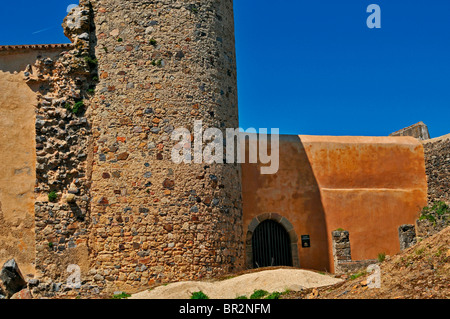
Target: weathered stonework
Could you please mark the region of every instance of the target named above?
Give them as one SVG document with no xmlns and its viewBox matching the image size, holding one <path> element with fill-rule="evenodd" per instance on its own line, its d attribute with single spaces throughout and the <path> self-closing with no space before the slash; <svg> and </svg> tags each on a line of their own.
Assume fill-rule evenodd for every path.
<svg viewBox="0 0 450 319">
<path fill-rule="evenodd" d="M 450 136 L 446 136 L 434 139 L 424 142 L 425 160 L 427 176 L 428 176 L 428 204 L 431 205 L 436 202 L 443 201 L 450 205 Z"/>
<path fill-rule="evenodd" d="M 38 103 L 36 109 L 36 180 L 35 195 L 36 253 L 36 269 L 43 284 L 34 288 L 34 292 L 44 293 L 51 296 L 61 290 L 44 282 L 57 282 L 60 287 L 68 278 L 67 267 L 72 263 L 80 266 L 85 280 L 90 269 L 89 265 L 88 230 L 90 222 L 89 210 L 90 196 L 89 192 L 90 178 L 90 169 L 88 163 L 88 153 L 91 135 L 91 129 L 85 112 L 89 105 L 90 95 L 95 86 L 95 79 L 97 75 L 95 58 L 92 48 L 95 37 L 95 32 L 90 7 L 86 5 L 72 10 L 63 24 L 67 36 L 73 40 L 73 47 L 53 59 L 43 56 L 38 59 L 35 64 L 30 66 L 24 74 L 26 82 L 37 91 Z M 50 198 L 49 193 L 54 193 L 54 198 Z"/>
<path fill-rule="evenodd" d="M 334 264 L 335 272 L 338 273 L 345 272 L 341 266 L 341 264 L 351 262 L 351 251 L 349 233 L 348 231 L 336 230 L 332 232 L 332 247 L 334 260 Z"/>
<path fill-rule="evenodd" d="M 404 250 L 416 244 L 416 233 L 415 226 L 413 225 L 403 225 L 399 227 L 400 250 Z"/>
<path fill-rule="evenodd" d="M 420 122 L 400 130 L 389 135 L 392 136 L 411 136 L 416 138 L 420 140 L 426 140 L 430 139 L 430 135 L 428 129 L 428 127 L 422 122 Z"/>
<path fill-rule="evenodd" d="M 100 81 L 88 115 L 94 130 L 91 217 L 90 227 L 92 271 L 96 273 L 97 284 L 112 290 L 119 288 L 131 291 L 153 283 L 192 279 L 207 278 L 242 269 L 243 257 L 240 166 L 229 164 L 174 164 L 171 160 L 171 149 L 177 143 L 170 140 L 173 129 L 183 127 L 192 130 L 195 120 L 203 120 L 203 127 L 238 128 L 236 69 L 232 1 L 204 1 L 197 3 L 182 1 L 161 1 L 147 2 L 104 0 L 93 2 L 95 18 Z"/>
<path fill-rule="evenodd" d="M 376 264 L 377 260 L 370 259 L 364 260 L 352 260 L 350 242 L 350 235 L 348 231 L 342 230 L 336 230 L 332 232 L 332 248 L 334 260 L 334 272 L 338 274 L 346 274 L 355 273 L 359 271 L 365 270 L 369 265 Z"/>
</svg>

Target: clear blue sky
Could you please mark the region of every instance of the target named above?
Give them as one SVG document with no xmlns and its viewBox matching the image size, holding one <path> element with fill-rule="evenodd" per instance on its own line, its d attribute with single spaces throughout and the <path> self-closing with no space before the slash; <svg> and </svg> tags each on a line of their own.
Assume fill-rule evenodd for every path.
<svg viewBox="0 0 450 319">
<path fill-rule="evenodd" d="M 432 137 L 450 133 L 450 0 L 303 0 L 258 1 L 234 0 L 235 6 L 240 118 L 242 127 L 268 128 L 277 127 L 285 134 L 342 135 L 368 135 L 381 136 L 423 120 L 429 127 Z M 61 23 L 66 14 L 66 7 L 77 0 L 49 0 L 45 1 L 17 0 L 8 3 L 0 13 L 0 44 L 68 43 L 62 32 Z M 366 25 L 366 7 L 373 2 L 381 6 L 382 29 L 369 29 Z"/>
</svg>

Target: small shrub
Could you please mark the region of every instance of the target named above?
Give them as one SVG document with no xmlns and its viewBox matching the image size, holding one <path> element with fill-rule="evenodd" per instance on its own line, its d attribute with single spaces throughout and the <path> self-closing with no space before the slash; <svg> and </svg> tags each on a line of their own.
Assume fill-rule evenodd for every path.
<svg viewBox="0 0 450 319">
<path fill-rule="evenodd" d="M 95 93 L 95 89 L 91 88 L 87 90 L 87 93 L 92 94 L 93 94 Z"/>
<path fill-rule="evenodd" d="M 248 297 L 244 295 L 240 296 L 239 296 L 234 299 L 248 299 Z"/>
<path fill-rule="evenodd" d="M 48 194 L 48 198 L 49 202 L 56 202 L 56 201 L 58 197 L 57 193 L 55 192 L 57 191 L 53 191 Z"/>
<path fill-rule="evenodd" d="M 283 294 L 279 292 L 274 292 L 270 294 L 264 299 L 279 299 L 279 297 Z"/>
<path fill-rule="evenodd" d="M 53 249 L 54 245 L 53 242 L 49 242 L 48 245 L 49 248 L 52 249 Z"/>
<path fill-rule="evenodd" d="M 118 38 L 117 41 L 119 42 L 123 42 L 123 39 L 122 38 Z"/>
<path fill-rule="evenodd" d="M 158 60 L 154 60 L 150 63 L 154 66 L 162 66 L 162 60 L 160 59 Z"/>
<path fill-rule="evenodd" d="M 269 293 L 267 291 L 263 290 L 255 290 L 253 294 L 250 297 L 250 299 L 260 299 L 268 295 Z"/>
<path fill-rule="evenodd" d="M 119 294 L 113 295 L 112 299 L 126 299 L 130 297 L 131 297 L 131 295 L 124 292 L 122 292 Z"/>
<path fill-rule="evenodd" d="M 190 5 L 188 6 L 188 10 L 192 12 L 193 13 L 198 13 L 199 11 L 199 10 L 196 6 L 192 4 L 193 5 Z"/>
<path fill-rule="evenodd" d="M 191 299 L 209 299 L 209 297 L 201 291 L 197 292 L 192 293 L 190 300 Z"/>
<path fill-rule="evenodd" d="M 422 255 L 424 253 L 425 249 L 426 248 L 421 248 L 416 250 L 415 251 L 416 255 Z"/>
<path fill-rule="evenodd" d="M 384 262 L 386 257 L 386 253 L 382 252 L 384 253 L 379 253 L 377 258 L 379 262 Z"/>
<path fill-rule="evenodd" d="M 72 110 L 71 110 L 73 114 L 78 114 L 83 110 L 84 106 L 84 102 L 83 101 L 79 101 L 77 102 L 76 102 L 72 108 Z"/>
<path fill-rule="evenodd" d="M 98 62 L 99 61 L 95 58 L 93 58 L 89 56 L 85 56 L 84 59 L 86 63 L 93 67 L 97 66 Z"/>
<path fill-rule="evenodd" d="M 67 103 L 65 104 L 65 108 L 70 112 L 71 112 L 76 115 L 77 115 L 82 112 L 82 111 L 84 108 L 84 102 L 82 101 L 78 101 L 72 106 L 71 104 Z M 88 91 L 89 93 L 89 90 Z"/>
<path fill-rule="evenodd" d="M 419 220 L 427 220 L 433 223 L 436 223 L 437 219 L 449 219 L 444 216 L 450 214 L 450 207 L 444 202 L 441 201 L 436 203 L 430 207 L 429 206 L 423 208 Z"/>
<path fill-rule="evenodd" d="M 366 274 L 364 273 L 366 272 L 360 272 L 358 273 L 353 274 L 350 276 L 350 280 L 353 280 L 358 278 Z"/>
<path fill-rule="evenodd" d="M 152 38 L 153 39 L 150 39 L 149 43 L 154 46 L 158 45 L 157 44 L 157 41 L 156 40 Z"/>
<path fill-rule="evenodd" d="M 344 231 L 344 229 L 342 228 L 338 228 L 334 231 Z"/>
</svg>

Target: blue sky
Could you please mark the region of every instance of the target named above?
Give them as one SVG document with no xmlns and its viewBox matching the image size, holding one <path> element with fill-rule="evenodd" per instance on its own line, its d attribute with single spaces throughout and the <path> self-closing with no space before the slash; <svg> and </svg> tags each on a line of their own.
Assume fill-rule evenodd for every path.
<svg viewBox="0 0 450 319">
<path fill-rule="evenodd" d="M 241 127 L 270 128 L 275 127 L 285 134 L 342 135 L 365 135 L 382 136 L 422 120 L 429 126 L 432 137 L 450 133 L 450 0 L 300 0 L 260 1 L 234 0 L 235 9 L 240 117 Z M 61 23 L 66 14 L 66 7 L 75 0 L 49 0 L 44 2 L 25 0 L 17 0 L 8 4 L 8 8 L 0 12 L 0 45 L 10 44 L 63 43 L 69 42 L 62 33 Z M 369 29 L 366 24 L 367 17 L 366 8 L 371 2 L 381 6 L 381 29 Z"/>
</svg>

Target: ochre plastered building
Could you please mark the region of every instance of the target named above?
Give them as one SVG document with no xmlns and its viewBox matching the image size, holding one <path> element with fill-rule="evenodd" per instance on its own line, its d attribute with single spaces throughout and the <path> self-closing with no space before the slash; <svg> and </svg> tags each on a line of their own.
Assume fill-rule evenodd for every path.
<svg viewBox="0 0 450 319">
<path fill-rule="evenodd" d="M 422 143 L 411 137 L 343 137 L 319 136 L 281 136 L 280 137 L 280 165 L 278 173 L 273 175 L 260 175 L 260 164 L 244 164 L 242 173 L 244 228 L 246 232 L 247 248 L 247 265 L 252 265 L 251 238 L 254 230 L 261 221 L 268 219 L 273 219 L 284 224 L 291 236 L 292 254 L 295 260 L 294 264 L 303 268 L 322 270 L 334 270 L 331 232 L 339 228 L 350 232 L 352 260 L 377 259 L 378 254 L 383 253 L 391 255 L 400 252 L 398 227 L 404 224 L 414 224 L 418 214 L 427 202 L 427 184 Z M 302 247 L 301 236 L 310 236 L 310 247 Z"/>
<path fill-rule="evenodd" d="M 427 180 L 423 144 L 413 137 L 374 137 L 280 136 L 280 168 L 275 175 L 260 175 L 260 164 L 173 164 L 169 158 L 173 144 L 169 136 L 177 126 L 191 129 L 195 120 L 203 120 L 205 127 L 238 127 L 236 74 L 232 1 L 205 1 L 201 6 L 178 1 L 160 1 L 150 4 L 115 0 L 81 1 L 65 20 L 64 29 L 72 45 L 0 46 L 0 155 L 2 166 L 0 173 L 0 263 L 15 257 L 26 276 L 62 283 L 68 278 L 67 265 L 80 265 L 85 291 L 137 290 L 155 283 L 213 277 L 255 266 L 255 236 L 264 227 L 273 232 L 273 240 L 286 240 L 280 247 L 292 266 L 323 271 L 334 271 L 337 258 L 332 232 L 345 229 L 350 235 L 351 261 L 375 260 L 379 253 L 394 254 L 400 251 L 398 227 L 405 224 L 414 224 L 420 211 L 427 203 Z M 50 203 L 48 195 L 52 191 L 58 196 Z M 74 107 L 82 101 L 81 110 Z"/>
</svg>

